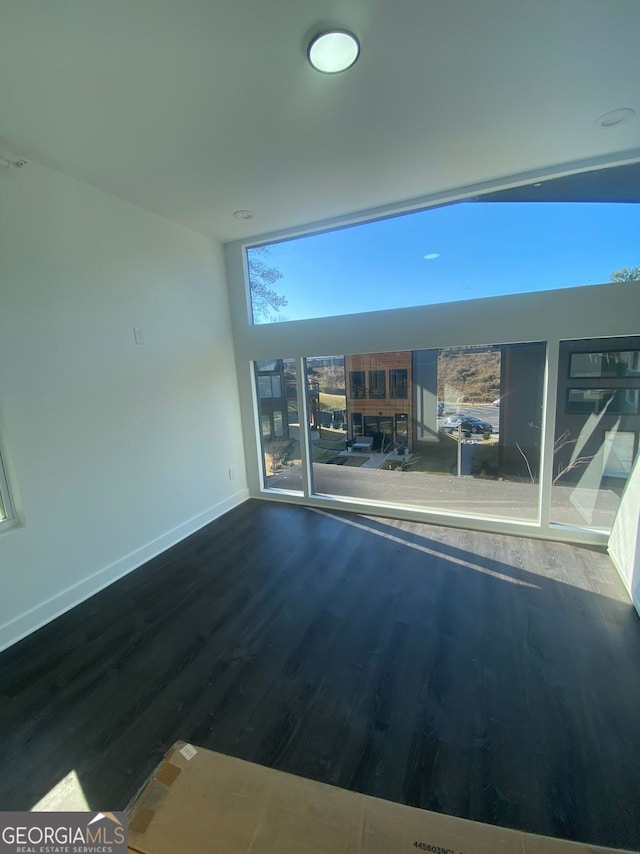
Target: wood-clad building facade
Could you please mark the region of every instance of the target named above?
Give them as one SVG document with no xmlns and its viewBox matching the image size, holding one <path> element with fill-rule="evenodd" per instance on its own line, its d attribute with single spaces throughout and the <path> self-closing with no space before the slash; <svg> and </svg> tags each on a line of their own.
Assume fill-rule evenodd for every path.
<svg viewBox="0 0 640 854">
<path fill-rule="evenodd" d="M 381 353 L 370 353 L 345 356 L 347 423 L 348 435 L 350 439 L 365 435 L 374 437 L 374 449 L 390 448 L 394 443 L 399 446 L 411 447 L 414 440 L 412 396 L 412 351 L 392 351 Z"/>
</svg>

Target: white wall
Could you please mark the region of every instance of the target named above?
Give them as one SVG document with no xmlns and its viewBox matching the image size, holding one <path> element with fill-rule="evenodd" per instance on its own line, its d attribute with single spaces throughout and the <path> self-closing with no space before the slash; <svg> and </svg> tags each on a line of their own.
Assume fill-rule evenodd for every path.
<svg viewBox="0 0 640 854">
<path fill-rule="evenodd" d="M 209 239 L 53 171 L 31 164 L 20 170 L 0 170 L 0 429 L 23 525 L 0 535 L 0 649 L 6 646 L 246 498 L 247 494 L 237 386 L 222 247 Z M 146 342 L 142 347 L 134 343 L 133 326 L 143 327 Z"/>
<path fill-rule="evenodd" d="M 638 455 L 630 476 L 627 482 L 611 533 L 608 546 L 609 554 L 621 577 L 638 613 L 640 614 L 640 455 Z"/>
</svg>

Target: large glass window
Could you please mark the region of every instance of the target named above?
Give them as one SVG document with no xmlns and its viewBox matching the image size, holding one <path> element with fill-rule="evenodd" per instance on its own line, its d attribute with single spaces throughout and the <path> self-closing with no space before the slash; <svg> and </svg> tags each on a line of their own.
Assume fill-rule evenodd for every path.
<svg viewBox="0 0 640 854">
<path fill-rule="evenodd" d="M 308 325 L 309 347 L 345 347 L 346 355 L 309 356 L 297 385 L 305 387 L 308 418 L 297 422 L 303 440 L 300 489 L 306 495 L 353 498 L 362 504 L 395 505 L 457 516 L 540 524 L 547 534 L 602 543 L 611 526 L 627 479 L 638 455 L 640 427 L 640 336 L 558 341 L 566 328 L 574 336 L 593 331 L 592 319 L 602 309 L 604 329 L 628 334 L 640 283 L 637 248 L 640 218 L 636 191 L 640 162 L 487 192 L 482 197 L 241 250 L 246 252 L 253 323 L 294 321 L 465 300 L 459 310 L 419 311 L 425 325 L 414 323 L 406 311 L 383 317 L 323 321 Z M 282 405 L 289 386 L 276 361 L 262 363 L 256 377 L 256 401 L 264 460 L 267 442 L 282 443 L 292 434 L 290 408 Z M 249 331 L 248 339 L 297 349 L 308 327 Z M 478 304 L 469 300 L 577 287 L 575 312 L 566 295 Z M 375 340 L 393 345 L 407 318 L 407 336 L 416 350 L 352 353 Z M 428 345 L 466 340 L 475 345 L 435 348 Z M 272 455 L 264 479 L 276 486 Z M 539 325 L 522 316 L 534 304 Z M 512 343 L 514 338 L 539 337 L 545 340 Z M 547 304 L 554 318 L 546 323 Z M 286 473 L 290 483 L 296 464 Z"/>
<path fill-rule="evenodd" d="M 310 425 L 309 438 L 312 451 L 314 492 L 463 515 L 532 521 L 538 519 L 543 385 L 546 351 L 544 343 L 526 344 L 360 354 L 331 358 L 348 377 L 365 365 L 369 376 L 394 372 L 406 373 L 407 397 L 398 399 L 354 398 L 350 382 L 338 402 L 347 417 L 318 428 Z M 335 375 L 323 379 L 314 369 L 321 402 L 331 398 L 331 407 L 337 407 Z"/>
<path fill-rule="evenodd" d="M 640 277 L 640 268 L 623 266 L 637 259 L 637 237 L 640 232 L 640 205 L 628 203 L 543 201 L 546 192 L 553 199 L 552 181 L 528 193 L 514 190 L 471 201 L 462 202 L 247 249 L 247 260 L 253 324 L 331 316 L 596 284 Z M 572 198 L 566 186 L 557 198 Z"/>
<path fill-rule="evenodd" d="M 297 382 L 295 361 L 290 359 L 255 362 L 255 369 L 261 438 L 261 452 L 264 486 L 274 489 L 302 491 L 302 477 L 300 439 L 300 418 L 298 410 Z M 313 412 L 313 390 L 309 389 L 309 411 Z"/>
<path fill-rule="evenodd" d="M 539 519 L 546 343 L 528 343 L 313 357 L 306 359 L 306 423 L 298 411 L 298 381 L 294 359 L 254 363 L 264 482 L 270 488 L 303 493 L 301 430 L 307 430 L 314 493 L 462 516 L 535 522 Z M 549 379 L 557 388 L 555 433 L 548 441 L 553 443 L 553 467 L 550 485 L 550 524 L 609 533 L 640 444 L 640 336 L 560 342 L 557 376 Z M 408 391 L 406 398 L 362 398 L 359 379 L 384 376 L 401 375 Z M 6 481 L 0 480 L 0 523 L 8 514 Z M 267 378 L 270 396 L 262 394 Z"/>
<path fill-rule="evenodd" d="M 619 505 L 621 495 L 638 451 L 640 424 L 639 398 L 640 394 L 640 336 L 628 338 L 591 339 L 561 342 L 560 348 L 554 456 L 551 519 L 555 523 L 609 532 Z"/>
</svg>

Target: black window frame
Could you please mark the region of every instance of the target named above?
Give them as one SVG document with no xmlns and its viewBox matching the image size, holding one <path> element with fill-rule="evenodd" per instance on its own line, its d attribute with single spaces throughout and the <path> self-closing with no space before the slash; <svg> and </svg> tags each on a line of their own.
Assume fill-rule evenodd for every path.
<svg viewBox="0 0 640 854">
<path fill-rule="evenodd" d="M 405 369 L 389 369 L 389 395 L 390 399 L 408 399 L 408 369 L 404 368 Z"/>
<path fill-rule="evenodd" d="M 349 372 L 349 393 L 351 399 L 366 399 L 365 370 L 353 370 Z"/>
<path fill-rule="evenodd" d="M 283 398 L 282 387 L 282 378 L 280 373 L 267 374 L 265 373 L 260 373 L 257 378 L 258 392 L 258 396 L 260 400 L 279 400 Z M 269 394 L 263 394 L 262 386 L 267 384 L 268 380 Z M 274 381 L 278 388 L 279 389 L 274 389 Z"/>
<path fill-rule="evenodd" d="M 386 399 L 386 370 L 373 369 L 368 371 L 368 378 L 369 384 L 368 395 L 369 399 L 374 399 L 379 400 Z"/>
</svg>

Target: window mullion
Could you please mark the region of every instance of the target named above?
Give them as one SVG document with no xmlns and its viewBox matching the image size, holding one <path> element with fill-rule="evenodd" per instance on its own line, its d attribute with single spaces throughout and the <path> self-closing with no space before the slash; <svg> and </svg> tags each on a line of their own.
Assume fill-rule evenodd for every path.
<svg viewBox="0 0 640 854">
<path fill-rule="evenodd" d="M 559 357 L 559 340 L 547 341 L 546 368 L 544 382 L 544 397 L 541 444 L 540 484 L 539 501 L 539 523 L 542 529 L 548 530 L 550 520 L 553 477 L 556 411 Z"/>
<path fill-rule="evenodd" d="M 309 438 L 309 429 L 308 384 L 306 366 L 306 361 L 304 357 L 297 357 L 296 362 L 297 396 L 299 419 L 299 438 L 302 463 L 302 471 L 303 493 L 306 498 L 310 497 L 313 492 L 313 479 L 311 449 Z"/>
</svg>

